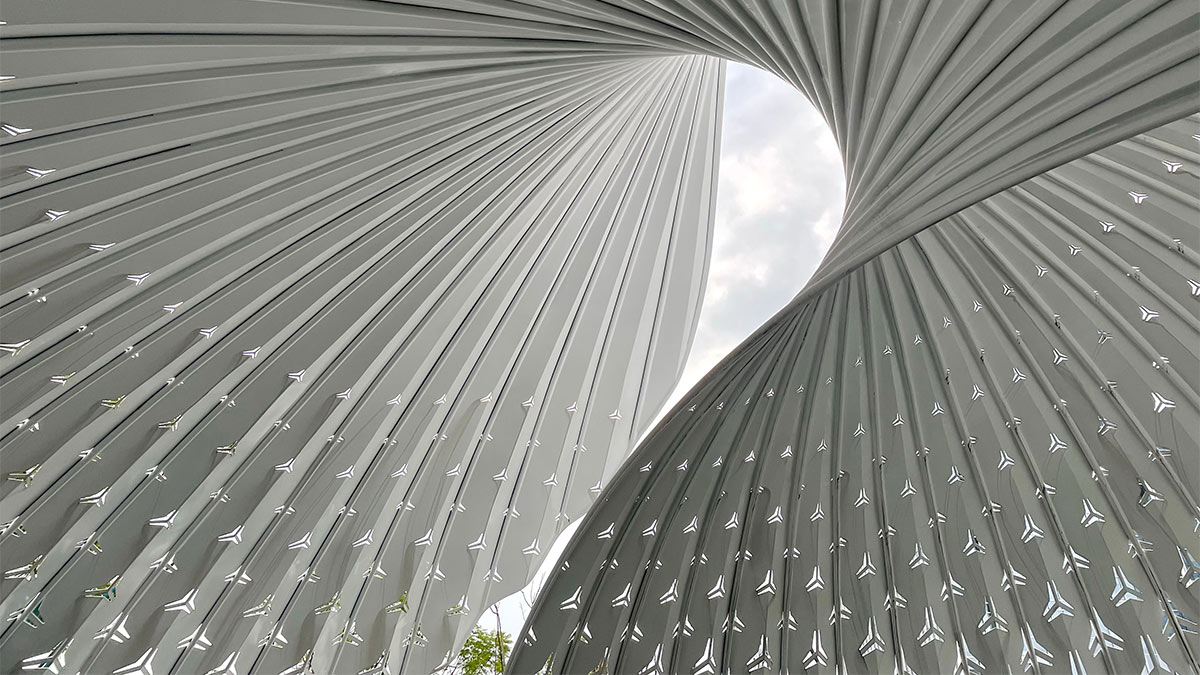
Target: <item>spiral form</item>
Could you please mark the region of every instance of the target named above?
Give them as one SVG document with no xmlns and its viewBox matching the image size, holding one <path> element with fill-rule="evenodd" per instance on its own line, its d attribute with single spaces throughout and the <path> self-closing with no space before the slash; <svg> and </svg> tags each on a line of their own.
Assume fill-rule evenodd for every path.
<svg viewBox="0 0 1200 675">
<path fill-rule="evenodd" d="M 727 672 L 1196 672 L 1200 502 L 1200 237 L 1199 9 L 1192 0 L 906 3 L 760 0 L 289 0 L 9 0 L 0 9 L 0 220 L 1 550 L 0 673 L 426 673 L 448 665 L 486 607 L 526 585 L 561 530 L 583 519 L 517 640 L 511 671 L 723 674 Z M 844 224 L 810 285 L 687 394 L 627 460 L 677 382 L 697 321 L 710 253 L 725 59 L 759 66 L 795 85 L 830 123 L 848 176 Z"/>
</svg>

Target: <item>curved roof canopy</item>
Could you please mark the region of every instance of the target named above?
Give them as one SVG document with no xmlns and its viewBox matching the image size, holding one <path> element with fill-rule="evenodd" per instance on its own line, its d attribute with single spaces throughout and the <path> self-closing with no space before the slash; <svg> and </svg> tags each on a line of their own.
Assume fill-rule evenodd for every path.
<svg viewBox="0 0 1200 675">
<path fill-rule="evenodd" d="M 1199 367 L 1196 81 L 1200 11 L 1193 2 L 776 2 L 769 0 L 258 1 L 8 0 L 1 11 L 3 162 L 0 190 L 0 289 L 3 488 L 0 668 L 129 673 L 431 672 L 453 656 L 484 608 L 525 584 L 559 531 L 588 512 L 518 642 L 516 671 L 714 672 L 838 667 L 845 670 L 984 671 L 1018 663 L 1037 672 L 1196 668 Z M 805 290 L 703 380 L 613 476 L 676 382 L 695 327 L 709 252 L 724 58 L 755 64 L 796 85 L 826 117 L 842 151 L 847 175 L 846 218 L 831 251 Z"/>
</svg>

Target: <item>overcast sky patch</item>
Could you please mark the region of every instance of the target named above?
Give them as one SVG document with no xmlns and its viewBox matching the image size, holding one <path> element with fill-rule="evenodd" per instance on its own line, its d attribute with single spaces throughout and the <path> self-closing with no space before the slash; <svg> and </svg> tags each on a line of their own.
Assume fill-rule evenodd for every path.
<svg viewBox="0 0 1200 675">
<path fill-rule="evenodd" d="M 677 395 L 685 393 L 699 378 L 801 290 L 830 246 L 841 220 L 845 189 L 841 160 L 834 138 L 820 114 L 802 94 L 774 75 L 747 65 L 728 65 L 713 254 L 698 330 Z"/>
</svg>

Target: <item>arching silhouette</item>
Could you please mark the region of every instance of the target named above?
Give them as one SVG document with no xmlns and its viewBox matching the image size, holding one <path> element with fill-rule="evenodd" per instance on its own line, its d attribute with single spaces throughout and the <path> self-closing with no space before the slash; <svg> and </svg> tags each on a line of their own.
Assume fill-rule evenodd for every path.
<svg viewBox="0 0 1200 675">
<path fill-rule="evenodd" d="M 1195 94 L 1197 6 L 1190 2 L 931 3 L 547 1 L 399 3 L 355 0 L 41 3 L 12 0 L 3 7 L 3 295 L 4 513 L 1 670 L 43 665 L 70 672 L 428 672 L 449 660 L 483 608 L 524 584 L 556 533 L 595 504 L 541 598 L 512 660 L 516 670 L 694 672 L 803 669 L 969 671 L 1022 662 L 1032 669 L 1194 668 L 1197 564 L 1187 548 L 1196 516 L 1197 320 Z M 616 476 L 617 464 L 672 388 L 694 329 L 711 221 L 723 57 L 758 65 L 796 85 L 827 118 L 845 158 L 848 206 L 838 238 L 807 289 L 707 376 Z"/>
</svg>

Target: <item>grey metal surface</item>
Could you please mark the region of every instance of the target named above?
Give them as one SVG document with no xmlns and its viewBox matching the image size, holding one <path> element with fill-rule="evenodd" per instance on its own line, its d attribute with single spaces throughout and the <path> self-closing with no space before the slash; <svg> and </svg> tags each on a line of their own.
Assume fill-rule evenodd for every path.
<svg viewBox="0 0 1200 675">
<path fill-rule="evenodd" d="M 392 672 L 429 672 L 462 643 L 482 609 L 525 585 L 557 533 L 582 514 L 674 387 L 694 331 L 709 254 L 722 64 L 713 57 L 491 60 L 480 65 L 406 55 L 403 44 L 372 60 L 369 47 L 294 38 L 287 48 L 268 38 L 191 37 L 146 36 L 5 40 L 3 63 L 20 76 L 5 84 L 3 118 L 30 128 L 4 145 L 3 343 L 31 342 L 3 358 L 4 472 L 31 479 L 2 484 L 4 570 L 40 560 L 36 577 L 4 580 L 0 612 L 40 618 L 3 625 L 1 673 L 70 639 L 63 672 L 111 672 L 130 664 L 186 674 L 232 665 L 240 672 L 284 672 L 312 649 L 316 672 L 357 672 L 389 652 Z M 29 30 L 17 6 L 5 4 L 3 30 Z M 75 17 L 98 9 L 83 2 L 73 16 L 59 7 L 35 7 L 42 17 Z M 118 593 L 108 600 L 83 595 L 119 576 Z M 39 179 L 25 167 L 58 169 Z M 68 72 L 81 82 L 50 84 Z"/>
<path fill-rule="evenodd" d="M 923 437 L 1000 439 L 1000 406 L 1026 404 L 1022 434 L 1064 422 L 1048 401 L 1069 398 L 1074 455 L 1053 452 L 1060 496 L 1088 498 L 1107 518 L 1087 552 L 1121 550 L 1139 512 L 1111 496 L 1140 474 L 1168 499 L 1148 551 L 1119 566 L 1143 596 L 1131 620 L 1093 609 L 1108 557 L 1052 570 L 1075 616 L 1046 618 L 1015 599 L 1038 588 L 1043 572 L 1023 571 L 1030 583 L 1004 595 L 961 571 L 1011 623 L 1001 648 L 966 641 L 958 595 L 936 617 L 950 645 L 991 664 L 1037 639 L 1062 667 L 1067 646 L 1086 657 L 1089 627 L 1157 627 L 1156 596 L 1194 618 L 1196 599 L 1155 569 L 1187 539 L 1195 511 L 1196 343 L 1195 270 L 1195 147 L 1172 126 L 1149 134 L 1132 156 L 1180 166 L 1122 171 L 1122 140 L 1196 112 L 1197 8 L 1194 2 L 896 3 L 537 0 L 472 2 L 8 0 L 0 10 L 3 146 L 0 241 L 3 421 L 3 561 L 0 671 L 50 661 L 64 672 L 429 672 L 457 648 L 484 606 L 525 583 L 554 534 L 587 509 L 675 383 L 694 328 L 707 257 L 721 90 L 719 57 L 757 64 L 796 84 L 827 117 L 847 161 L 847 217 L 832 251 L 806 290 L 698 386 L 706 397 L 742 390 L 752 402 L 689 418 L 678 409 L 617 487 L 643 497 L 672 490 L 659 458 L 739 451 L 815 419 L 838 431 L 810 467 L 826 481 L 819 490 L 799 472 L 774 472 L 775 491 L 839 497 L 873 465 L 841 426 L 912 407 L 904 427 Z M 599 541 L 587 523 L 532 619 L 537 639 L 514 655 L 518 673 L 541 665 L 553 651 L 560 671 L 588 670 L 605 651 L 613 669 L 641 671 L 660 645 L 672 671 L 706 666 L 663 614 L 680 603 L 619 605 L 606 596 L 621 576 L 667 568 L 596 564 L 619 553 L 587 549 L 589 538 L 651 564 L 640 519 L 667 501 L 615 503 L 613 490 L 593 518 L 640 525 Z M 949 518 L 925 537 L 968 529 L 992 546 L 969 560 L 996 566 L 1015 510 L 1055 505 L 1044 538 L 1082 550 L 1072 505 L 997 496 L 1005 521 Z M 971 314 L 988 328 L 922 329 L 930 352 L 894 353 L 897 372 L 873 354 L 881 337 L 952 315 L 973 287 L 995 294 L 997 281 L 1025 303 Z M 710 610 L 743 628 L 719 633 L 715 669 L 746 670 L 742 638 L 785 617 L 786 588 L 752 620 L 731 600 Z M 812 547 L 889 545 L 916 527 L 868 538 L 867 508 L 829 502 Z M 745 561 L 733 539 L 710 538 L 700 552 L 729 567 L 728 593 L 749 602 L 770 552 Z M 1124 653 L 1101 643 L 1100 662 L 1115 670 L 1151 646 L 1178 667 L 1196 664 L 1186 640 L 1123 635 Z M 869 612 L 859 606 L 825 635 L 830 666 L 874 670 L 853 651 Z M 1037 394 L 986 393 L 975 408 L 949 395 L 1020 361 Z M 754 479 L 713 492 L 717 471 L 690 502 L 766 508 Z M 881 591 L 831 568 L 820 611 L 843 590 L 880 612 Z M 827 374 L 824 404 L 760 384 Z M 954 428 L 916 420 L 949 366 L 944 405 Z M 893 605 L 873 625 L 894 657 L 907 642 L 889 638 L 905 618 Z M 1055 331 L 1070 331 L 1066 369 L 1040 363 Z M 1099 440 L 1083 435 L 1090 412 L 1126 422 Z M 570 585 L 587 594 L 588 619 L 558 609 Z M 1106 352 L 1085 352 L 1083 332 L 1108 320 Z M 954 490 L 998 479 L 963 462 Z M 745 544 L 779 553 L 774 529 L 754 529 Z M 1177 406 L 1152 417 L 1137 406 L 1149 391 Z M 926 670 L 954 663 L 943 651 L 905 659 Z M 858 344 L 869 388 L 844 373 Z M 1086 228 L 1107 208 L 1116 227 L 1102 238 Z M 904 592 L 911 613 L 929 594 L 924 581 Z M 1129 328 L 1129 302 L 1159 314 Z M 1108 147 L 1082 168 L 1048 169 Z M 891 451 L 889 468 L 924 460 Z M 744 511 L 745 530 L 774 514 Z M 1025 472 L 1042 466 L 1010 450 Z"/>
<path fill-rule="evenodd" d="M 843 672 L 1195 672 L 1200 566 L 1196 561 L 1200 472 L 1199 284 L 1200 192 L 1197 146 L 1200 118 L 1191 117 L 1070 163 L 977 204 L 895 246 L 815 296 L 791 306 L 757 339 L 742 346 L 683 399 L 626 463 L 574 536 L 561 565 L 544 587 L 515 656 L 515 672 L 534 672 L 551 660 L 553 672 L 693 673 L 838 671 Z"/>
</svg>

